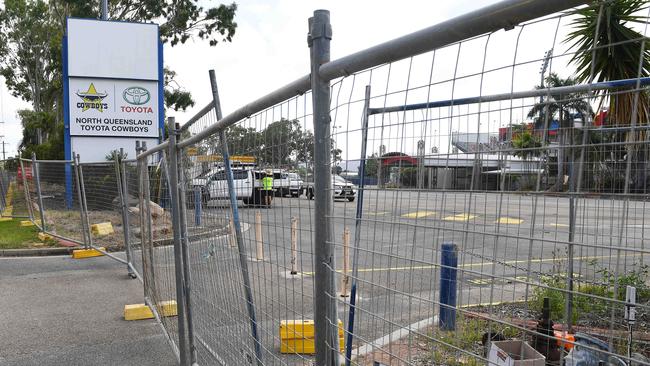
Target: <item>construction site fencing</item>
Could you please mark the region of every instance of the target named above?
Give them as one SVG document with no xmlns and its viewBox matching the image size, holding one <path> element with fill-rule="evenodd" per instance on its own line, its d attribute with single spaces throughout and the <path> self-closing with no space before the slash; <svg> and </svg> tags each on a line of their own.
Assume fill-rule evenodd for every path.
<svg viewBox="0 0 650 366">
<path fill-rule="evenodd" d="M 28 207 L 24 190 L 24 185 L 23 176 L 21 173 L 19 159 L 8 159 L 0 162 L 0 192 L 2 199 L 0 203 L 2 210 L 0 214 L 2 218 L 18 218 L 29 219 L 29 214 Z"/>
<path fill-rule="evenodd" d="M 533 355 L 546 364 L 580 365 L 585 358 L 611 365 L 649 365 L 650 266 L 646 222 L 648 195 L 648 65 L 647 18 L 633 26 L 635 36 L 615 43 L 576 45 L 570 38 L 584 13 L 594 16 L 593 33 L 600 33 L 612 2 L 507 0 L 331 62 L 332 31 L 328 12 L 320 9 L 308 20 L 311 73 L 229 114 L 222 115 L 216 74 L 211 70 L 201 87 L 211 88 L 212 101 L 182 125 L 168 116 L 166 141 L 151 147 L 139 141 L 135 160 L 114 153 L 113 161 L 100 163 L 56 162 L 20 159 L 20 168 L 0 169 L 0 189 L 24 194 L 26 215 L 41 228 L 89 248 L 97 248 L 126 265 L 130 274 L 144 282 L 144 297 L 164 331 L 180 364 L 263 365 L 498 365 Z M 626 46 L 629 63 L 638 67 L 624 78 L 609 79 L 586 60 Z M 111 222 L 113 235 L 93 234 L 92 224 Z M 175 303 L 178 317 L 165 316 L 168 304 Z M 12 179 L 13 171 L 31 172 Z"/>
<path fill-rule="evenodd" d="M 618 80 L 601 80 L 593 74 L 580 82 L 571 78 L 574 59 L 612 44 L 578 49 L 563 41 L 576 23 L 576 13 L 554 13 L 582 3 L 507 1 L 335 61 L 329 61 L 329 13 L 318 10 L 310 21 L 311 77 L 302 78 L 223 117 L 214 72 L 209 75 L 214 100 L 182 126 L 169 121 L 170 139 L 139 160 L 167 151 L 170 175 L 172 221 L 178 219 L 176 282 L 185 286 L 178 296 L 184 296 L 178 349 L 181 364 L 389 364 L 498 364 L 491 353 L 501 340 L 520 341 L 538 351 L 548 364 L 575 364 L 586 353 L 609 364 L 649 364 L 645 329 L 630 314 L 645 314 L 649 307 L 647 250 L 644 227 L 646 198 L 645 137 L 647 72 L 641 66 L 635 76 Z M 296 198 L 283 182 L 288 175 L 305 177 Z M 640 27 L 641 36 L 627 41 L 645 58 L 645 28 Z M 307 335 L 288 325 L 314 320 L 313 334 Z M 628 106 L 628 116 L 606 114 L 605 105 Z M 272 204 L 264 187 L 265 177 L 273 177 Z M 590 11 L 602 14 L 607 3 L 596 3 Z M 200 235 L 204 230 L 226 230 L 219 233 Z M 523 351 L 505 350 L 517 359 Z M 351 186 L 346 176 L 359 182 Z"/>
</svg>

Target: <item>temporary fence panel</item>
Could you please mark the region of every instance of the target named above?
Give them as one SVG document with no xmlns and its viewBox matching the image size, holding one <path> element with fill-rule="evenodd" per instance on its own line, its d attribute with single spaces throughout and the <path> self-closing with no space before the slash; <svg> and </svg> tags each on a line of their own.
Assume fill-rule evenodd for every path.
<svg viewBox="0 0 650 366">
<path fill-rule="evenodd" d="M 86 245 L 88 232 L 86 225 L 86 216 L 82 208 L 82 197 L 77 176 L 78 169 L 73 161 L 43 161 L 35 160 L 39 175 L 41 198 L 43 205 L 43 212 L 45 219 L 45 226 L 44 231 L 69 241 L 69 245 Z M 35 222 L 40 225 L 40 221 Z"/>
<path fill-rule="evenodd" d="M 309 101 L 311 94 L 292 98 L 253 115 L 215 134 L 182 149 L 184 204 L 189 253 L 189 271 L 191 282 L 190 301 L 197 360 L 201 365 L 222 362 L 229 364 L 309 364 L 313 358 L 309 355 L 296 355 L 297 346 L 290 342 L 288 355 L 279 353 L 283 341 L 280 329 L 282 321 L 313 322 L 313 276 L 305 276 L 301 271 L 312 272 L 312 226 L 313 202 L 306 199 L 303 193 L 305 188 L 300 175 L 306 176 L 313 167 L 313 135 L 308 127 L 311 108 Z M 193 120 L 191 126 L 184 126 L 180 141 L 201 132 L 221 118 L 221 111 L 216 112 L 214 105 L 206 114 Z M 217 105 L 216 81 L 212 73 L 213 93 Z M 265 191 L 263 180 L 268 177 L 271 182 Z M 313 327 L 307 342 L 313 344 Z M 300 339 L 299 334 L 291 334 L 291 338 Z M 300 222 L 301 226 L 292 226 L 292 222 Z"/>
<path fill-rule="evenodd" d="M 337 299 L 345 311 L 351 364 L 486 364 L 491 338 L 526 340 L 553 363 L 579 356 L 562 351 L 553 331 L 570 330 L 582 333 L 570 338 L 617 365 L 633 361 L 648 365 L 648 343 L 640 337 L 639 323 L 625 321 L 631 305 L 626 296 L 626 285 L 636 286 L 636 314 L 648 312 L 648 250 L 644 226 L 647 200 L 646 163 L 647 90 L 644 70 L 631 80 L 582 84 L 568 77 L 573 74 L 571 59 L 595 50 L 577 51 L 562 41 L 575 24 L 576 15 L 561 14 L 462 41 L 431 52 L 353 74 L 334 82 L 331 100 L 332 133 L 336 146 L 343 147 L 342 162 L 332 168 L 345 174 L 377 177 L 378 184 L 360 187 L 357 196 L 363 203 L 335 202 L 329 217 L 334 220 L 337 284 L 351 283 L 357 297 Z M 603 121 L 603 105 L 626 110 Z M 539 90 L 539 65 L 544 64 L 545 89 Z M 344 264 L 349 250 L 354 255 L 349 273 Z M 627 41 L 643 51 L 643 37 Z M 548 301 L 548 320 L 541 321 L 545 297 Z M 540 53 L 552 48 L 553 53 L 545 60 Z M 339 189 L 333 185 L 330 195 L 338 195 Z M 350 239 L 344 234 L 347 227 L 353 232 Z"/>
<path fill-rule="evenodd" d="M 140 215 L 139 239 L 141 244 L 142 275 L 145 286 L 145 299 L 156 314 L 173 346 L 174 351 L 178 355 L 179 336 L 178 317 L 162 317 L 161 309 L 164 304 L 170 302 L 178 302 L 175 279 L 174 244 L 172 224 L 168 161 L 165 151 L 148 156 L 138 162 L 139 200 L 136 212 Z"/>
<path fill-rule="evenodd" d="M 645 231 L 648 165 L 647 29 L 637 27 L 639 36 L 614 44 L 578 48 L 566 39 L 586 13 L 597 19 L 594 32 L 599 31 L 611 3 L 603 2 L 576 13 L 554 14 L 586 1 L 534 1 L 508 0 L 335 61 L 329 61 L 330 28 L 328 11 L 317 11 L 309 23 L 311 73 L 223 117 L 214 73 L 205 76 L 205 88 L 212 87 L 213 101 L 181 127 L 169 118 L 169 139 L 160 145 L 139 148 L 137 160 L 80 166 L 78 186 L 82 214 L 78 223 L 113 222 L 114 237 L 88 237 L 88 245 L 110 245 L 112 238 L 127 249 L 134 273 L 144 282 L 144 293 L 181 364 L 334 365 L 495 364 L 489 357 L 492 341 L 507 339 L 527 342 L 553 363 L 572 362 L 584 351 L 615 364 L 650 365 L 646 322 L 634 322 L 650 313 L 648 246 Z M 50 219 L 67 197 L 57 198 L 56 180 L 66 176 L 67 162 L 58 166 L 22 159 L 23 174 L 13 186 L 24 191 L 26 213 L 39 225 L 57 227 Z M 576 67 L 575 61 L 623 47 L 642 57 L 629 59 L 638 70 L 619 80 L 608 80 L 594 68 Z M 179 317 L 160 317 L 159 307 L 166 301 L 176 301 Z M 3 190 L 9 180 L 6 168 L 0 178 Z M 580 332 L 567 337 L 562 331 Z"/>
<path fill-rule="evenodd" d="M 3 195 L 2 203 L 2 211 L 0 214 L 3 217 L 11 217 L 16 218 L 29 219 L 29 213 L 23 185 L 22 175 L 20 171 L 20 159 L 7 159 L 0 163 L 1 194 Z"/>
</svg>

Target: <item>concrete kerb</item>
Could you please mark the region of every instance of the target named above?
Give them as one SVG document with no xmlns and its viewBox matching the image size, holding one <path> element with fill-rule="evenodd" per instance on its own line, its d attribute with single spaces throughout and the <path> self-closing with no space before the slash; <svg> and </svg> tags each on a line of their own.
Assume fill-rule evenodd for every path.
<svg viewBox="0 0 650 366">
<path fill-rule="evenodd" d="M 44 256 L 56 256 L 69 254 L 71 255 L 73 250 L 81 249 L 84 247 L 76 244 L 76 246 L 37 248 L 11 249 L 0 249 L 0 257 L 21 257 Z M 208 233 L 203 233 L 191 236 L 190 239 L 196 239 L 200 237 L 210 235 L 223 229 L 224 228 L 213 230 Z M 159 246 L 166 246 L 171 245 L 165 240 L 159 240 Z M 113 252 L 116 253 L 124 253 L 124 251 Z M 246 231 L 247 230 L 249 226 L 246 226 Z"/>
<path fill-rule="evenodd" d="M 67 255 L 71 254 L 73 250 L 80 248 L 79 246 L 75 247 L 51 248 L 40 248 L 18 249 L 4 249 L 0 250 L 0 257 L 22 257 L 45 256 L 54 256 Z"/>
</svg>

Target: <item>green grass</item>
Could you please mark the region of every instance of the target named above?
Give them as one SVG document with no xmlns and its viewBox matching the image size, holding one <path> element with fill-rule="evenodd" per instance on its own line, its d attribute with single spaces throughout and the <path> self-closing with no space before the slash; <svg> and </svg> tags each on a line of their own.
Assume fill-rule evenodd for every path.
<svg viewBox="0 0 650 366">
<path fill-rule="evenodd" d="M 38 229 L 36 226 L 24 227 L 20 226 L 20 220 L 15 219 L 10 221 L 0 222 L 0 249 L 11 249 L 28 248 L 32 243 L 39 242 L 38 237 Z"/>
</svg>

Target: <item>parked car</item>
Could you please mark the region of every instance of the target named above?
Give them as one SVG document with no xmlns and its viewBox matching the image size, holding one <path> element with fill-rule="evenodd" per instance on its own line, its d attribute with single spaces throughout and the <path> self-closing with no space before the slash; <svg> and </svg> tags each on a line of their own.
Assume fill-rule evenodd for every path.
<svg viewBox="0 0 650 366">
<path fill-rule="evenodd" d="M 337 175 L 332 175 L 332 191 L 334 199 L 347 199 L 349 202 L 353 202 L 356 196 L 356 187 L 350 182 L 346 180 L 342 177 Z M 305 189 L 305 193 L 306 197 L 310 200 L 314 198 L 314 187 L 313 183 L 309 183 Z"/>
</svg>

